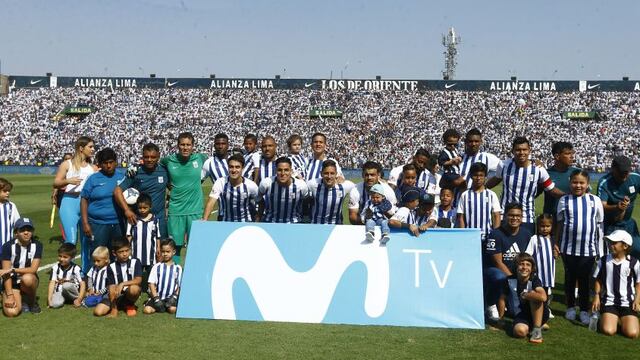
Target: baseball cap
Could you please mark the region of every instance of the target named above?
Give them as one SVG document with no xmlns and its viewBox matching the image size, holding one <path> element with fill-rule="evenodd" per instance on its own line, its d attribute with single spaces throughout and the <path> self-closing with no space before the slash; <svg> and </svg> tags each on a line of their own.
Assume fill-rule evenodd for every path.
<svg viewBox="0 0 640 360">
<path fill-rule="evenodd" d="M 432 195 L 425 192 L 421 193 L 419 200 L 420 205 L 431 205 L 435 204 L 435 200 L 433 196 Z"/>
<path fill-rule="evenodd" d="M 631 161 L 628 157 L 624 156 L 617 156 L 613 158 L 613 159 L 611 167 L 616 167 L 619 171 L 623 172 L 627 172 L 631 170 Z"/>
<path fill-rule="evenodd" d="M 605 236 L 604 238 L 612 242 L 622 242 L 630 246 L 632 246 L 632 242 L 633 242 L 632 238 L 630 234 L 624 230 L 615 230 L 610 234 Z"/>
<path fill-rule="evenodd" d="M 14 229 L 21 229 L 25 227 L 29 227 L 33 229 L 35 229 L 35 228 L 30 218 L 20 218 L 15 222 L 14 227 Z"/>
<path fill-rule="evenodd" d="M 418 200 L 420 196 L 420 192 L 418 188 L 414 187 L 407 187 L 403 190 L 402 197 L 402 201 L 405 202 L 409 202 L 413 201 Z"/>
<path fill-rule="evenodd" d="M 380 184 L 376 184 L 372 186 L 370 190 L 371 193 L 376 193 L 384 196 L 385 194 L 383 186 Z"/>
</svg>

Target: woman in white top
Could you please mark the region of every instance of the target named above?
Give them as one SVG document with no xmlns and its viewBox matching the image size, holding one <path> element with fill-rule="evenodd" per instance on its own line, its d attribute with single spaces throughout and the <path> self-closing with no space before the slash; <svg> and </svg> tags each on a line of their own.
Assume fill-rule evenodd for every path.
<svg viewBox="0 0 640 360">
<path fill-rule="evenodd" d="M 59 213 L 65 237 L 65 241 L 69 243 L 76 244 L 78 238 L 80 219 L 80 193 L 87 177 L 97 171 L 97 167 L 91 164 L 91 158 L 94 152 L 94 143 L 92 139 L 88 137 L 82 136 L 74 144 L 74 153 L 72 158 L 61 163 L 59 167 L 54 180 L 53 187 L 60 189 L 64 189 L 64 194 L 61 203 Z M 82 248 L 90 248 L 83 243 Z"/>
</svg>

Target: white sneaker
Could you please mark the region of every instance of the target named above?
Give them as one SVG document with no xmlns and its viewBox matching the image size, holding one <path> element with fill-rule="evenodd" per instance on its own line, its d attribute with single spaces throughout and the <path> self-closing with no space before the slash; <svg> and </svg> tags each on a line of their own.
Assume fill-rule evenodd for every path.
<svg viewBox="0 0 640 360">
<path fill-rule="evenodd" d="M 580 322 L 584 325 L 589 325 L 590 321 L 590 317 L 587 311 L 580 311 L 579 316 Z"/>
<path fill-rule="evenodd" d="M 489 320 L 494 321 L 498 321 L 500 320 L 498 310 L 496 305 L 491 305 L 486 308 L 486 315 Z"/>
<path fill-rule="evenodd" d="M 366 241 L 369 242 L 373 242 L 374 240 L 374 233 L 372 232 L 367 232 L 366 235 Z"/>
<path fill-rule="evenodd" d="M 568 308 L 565 314 L 565 317 L 567 320 L 574 321 L 576 320 L 576 310 L 573 306 L 572 308 Z"/>
<path fill-rule="evenodd" d="M 552 312 L 550 308 L 549 310 L 549 319 L 554 319 L 555 317 Z"/>
</svg>

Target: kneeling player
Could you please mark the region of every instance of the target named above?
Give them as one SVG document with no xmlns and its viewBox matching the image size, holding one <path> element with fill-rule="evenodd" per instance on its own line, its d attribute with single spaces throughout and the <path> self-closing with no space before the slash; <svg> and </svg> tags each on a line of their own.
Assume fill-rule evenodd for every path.
<svg viewBox="0 0 640 360">
<path fill-rule="evenodd" d="M 176 247 L 175 242 L 171 239 L 165 239 L 160 242 L 160 250 L 161 262 L 155 264 L 152 268 L 149 275 L 148 286 L 151 297 L 145 304 L 143 312 L 146 314 L 152 314 L 158 312 L 167 312 L 171 314 L 176 313 L 182 273 L 182 269 L 180 265 L 174 263 L 173 256 L 176 251 Z"/>
</svg>

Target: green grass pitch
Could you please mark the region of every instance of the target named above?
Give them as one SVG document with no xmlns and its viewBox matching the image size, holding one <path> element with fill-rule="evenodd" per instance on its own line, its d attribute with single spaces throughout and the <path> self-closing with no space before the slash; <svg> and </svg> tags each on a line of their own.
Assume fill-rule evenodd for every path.
<svg viewBox="0 0 640 360">
<path fill-rule="evenodd" d="M 527 357 L 564 359 L 614 357 L 618 359 L 637 359 L 640 353 L 640 342 L 626 339 L 620 336 L 608 337 L 590 332 L 585 327 L 569 323 L 563 317 L 565 306 L 557 300 L 562 295 L 563 279 L 562 263 L 558 262 L 556 297 L 551 306 L 556 318 L 550 321 L 551 330 L 545 332 L 543 345 L 533 345 L 524 340 L 511 339 L 504 331 L 488 330 L 462 330 L 367 326 L 298 324 L 288 323 L 176 319 L 166 314 L 146 316 L 140 312 L 134 319 L 122 314 L 117 319 L 95 318 L 88 309 L 75 309 L 69 306 L 56 310 L 44 309 L 40 315 L 24 314 L 15 319 L 0 318 L 0 359 L 96 359 L 113 358 L 168 359 L 261 358 L 376 359 L 466 358 L 475 359 L 504 358 L 519 359 Z M 1 175 L 14 183 L 11 199 L 16 203 L 21 214 L 33 218 L 37 227 L 36 233 L 44 245 L 43 265 L 54 262 L 60 233 L 57 218 L 53 229 L 49 229 L 50 200 L 52 177 L 36 175 Z M 46 305 L 47 272 L 40 272 L 41 283 L 38 291 L 41 306 Z M 206 195 L 211 185 L 207 182 L 204 190 Z M 638 220 L 638 207 L 633 215 Z M 144 294 L 138 305 L 147 297 Z"/>
</svg>

